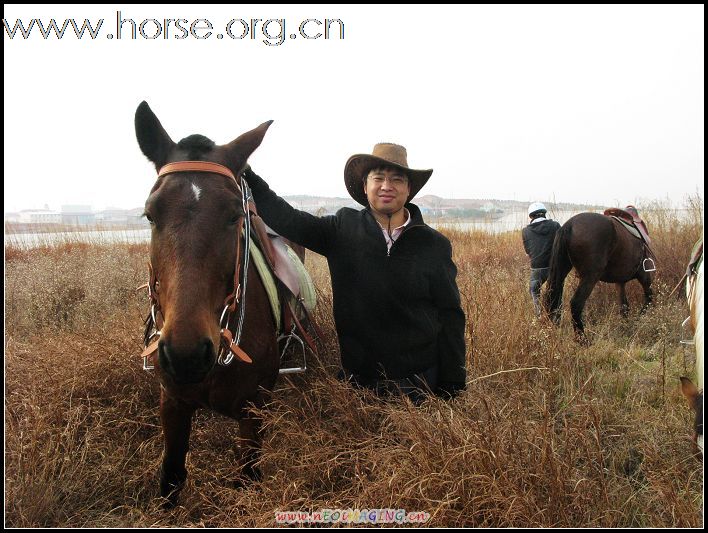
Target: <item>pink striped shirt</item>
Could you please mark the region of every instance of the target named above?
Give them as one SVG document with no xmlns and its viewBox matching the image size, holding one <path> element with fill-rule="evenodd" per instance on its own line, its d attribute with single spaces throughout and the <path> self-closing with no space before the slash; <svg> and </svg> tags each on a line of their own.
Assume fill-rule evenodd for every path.
<svg viewBox="0 0 708 533">
<path fill-rule="evenodd" d="M 393 243 L 397 240 L 400 235 L 405 227 L 410 223 L 411 219 L 410 215 L 407 209 L 404 208 L 405 212 L 406 219 L 405 223 L 400 226 L 394 229 L 391 233 L 391 237 L 389 237 L 388 228 L 383 226 L 379 223 L 385 238 L 387 246 L 389 253 Z"/>
</svg>

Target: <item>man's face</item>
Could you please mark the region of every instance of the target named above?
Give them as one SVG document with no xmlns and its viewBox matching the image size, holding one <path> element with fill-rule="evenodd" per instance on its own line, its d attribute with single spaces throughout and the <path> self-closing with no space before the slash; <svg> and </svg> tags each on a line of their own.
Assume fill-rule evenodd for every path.
<svg viewBox="0 0 708 533">
<path fill-rule="evenodd" d="M 402 209 L 410 194 L 410 182 L 406 175 L 400 170 L 393 168 L 375 169 L 370 171 L 364 183 L 364 191 L 371 206 L 377 211 L 386 214 L 392 214 Z"/>
</svg>

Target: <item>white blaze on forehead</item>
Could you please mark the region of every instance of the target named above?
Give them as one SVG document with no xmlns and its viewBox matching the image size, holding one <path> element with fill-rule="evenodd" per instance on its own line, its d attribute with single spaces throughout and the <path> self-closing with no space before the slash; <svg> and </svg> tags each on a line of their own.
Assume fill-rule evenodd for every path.
<svg viewBox="0 0 708 533">
<path fill-rule="evenodd" d="M 199 201 L 201 193 L 201 189 L 199 187 L 192 183 L 191 185 L 196 201 Z"/>
</svg>

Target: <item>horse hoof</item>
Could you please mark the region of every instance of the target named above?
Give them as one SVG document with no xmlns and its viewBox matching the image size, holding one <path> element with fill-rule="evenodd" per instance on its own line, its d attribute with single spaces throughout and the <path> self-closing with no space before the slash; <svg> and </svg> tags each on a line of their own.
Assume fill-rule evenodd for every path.
<svg viewBox="0 0 708 533">
<path fill-rule="evenodd" d="M 252 480 L 245 478 L 239 477 L 233 481 L 233 488 L 237 490 L 246 489 L 252 482 Z"/>
<path fill-rule="evenodd" d="M 238 478 L 233 481 L 233 487 L 238 490 L 247 488 L 251 487 L 255 487 L 259 486 L 260 479 L 254 479 L 245 475 Z"/>
<path fill-rule="evenodd" d="M 177 506 L 178 496 L 177 492 L 174 492 L 166 496 L 163 496 L 163 501 L 160 507 L 165 511 L 171 511 Z"/>
<path fill-rule="evenodd" d="M 250 466 L 245 466 L 242 468 L 241 475 L 234 482 L 234 488 L 239 489 L 245 488 L 250 485 L 262 481 L 262 474 L 259 468 Z"/>
<path fill-rule="evenodd" d="M 585 335 L 587 334 L 580 332 L 582 333 L 576 333 L 575 337 L 575 341 L 580 345 L 584 347 L 588 347 L 592 344 L 591 343 L 590 339 Z"/>
<path fill-rule="evenodd" d="M 262 481 L 262 474 L 259 468 L 251 466 L 244 467 L 242 472 L 245 477 L 249 480 L 254 482 L 258 482 Z"/>
<path fill-rule="evenodd" d="M 186 471 L 170 475 L 166 475 L 164 469 L 160 468 L 160 496 L 166 500 L 162 505 L 163 509 L 168 510 L 173 509 L 177 504 L 178 499 L 185 482 L 187 475 Z"/>
<path fill-rule="evenodd" d="M 162 506 L 163 510 L 170 510 L 174 509 L 177 505 L 182 487 L 174 487 L 170 490 L 165 488 L 161 486 L 161 496 L 164 500 Z"/>
</svg>

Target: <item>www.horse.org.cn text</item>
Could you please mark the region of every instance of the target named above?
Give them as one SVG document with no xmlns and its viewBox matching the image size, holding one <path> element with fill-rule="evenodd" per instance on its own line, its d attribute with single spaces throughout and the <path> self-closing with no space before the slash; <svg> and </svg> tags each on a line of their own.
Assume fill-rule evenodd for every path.
<svg viewBox="0 0 708 533">
<path fill-rule="evenodd" d="M 84 39 L 88 41 L 99 39 L 118 40 L 151 40 L 218 39 L 261 42 L 268 46 L 279 46 L 288 40 L 344 40 L 344 22 L 337 18 L 312 18 L 288 21 L 284 18 L 251 19 L 233 18 L 223 25 L 215 24 L 205 18 L 191 20 L 183 18 L 147 18 L 139 20 L 125 16 L 121 11 L 117 11 L 114 26 L 104 25 L 106 19 L 101 18 L 96 21 L 85 19 L 81 23 L 73 18 L 64 19 L 62 23 L 53 17 L 47 21 L 37 18 L 8 20 L 3 18 L 5 38 L 26 40 L 31 38 L 54 39 Z"/>
</svg>

